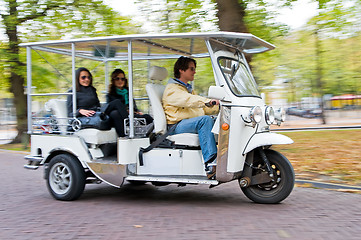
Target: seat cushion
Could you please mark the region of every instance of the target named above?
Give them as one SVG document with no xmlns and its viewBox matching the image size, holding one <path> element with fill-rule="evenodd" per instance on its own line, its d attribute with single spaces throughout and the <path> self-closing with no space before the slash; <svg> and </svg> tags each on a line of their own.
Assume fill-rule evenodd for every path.
<svg viewBox="0 0 361 240">
<path fill-rule="evenodd" d="M 90 129 L 82 129 L 77 132 L 73 134 L 76 135 L 84 139 L 85 142 L 91 144 L 100 144 L 113 143 L 117 141 L 117 134 L 114 128 L 113 129 L 104 131 L 104 130 L 93 129 L 89 128 Z"/>
<path fill-rule="evenodd" d="M 52 111 L 53 113 L 54 118 L 55 116 L 60 132 L 60 133 L 65 134 L 67 129 L 68 121 L 67 111 L 66 100 L 62 99 L 50 99 L 49 101 L 45 103 L 45 109 L 48 111 Z"/>
<path fill-rule="evenodd" d="M 166 119 L 161 100 L 165 87 L 164 85 L 154 84 L 147 84 L 146 86 L 146 90 L 149 97 L 150 102 L 153 116 L 154 116 L 154 129 L 155 133 L 160 133 L 164 134 L 165 133 L 167 128 Z"/>
<path fill-rule="evenodd" d="M 199 139 L 198 134 L 190 133 L 180 133 L 182 134 L 177 134 L 168 136 L 167 139 L 168 139 L 175 142 L 175 144 L 180 145 L 194 146 L 197 147 L 201 144 L 199 144 Z"/>
</svg>

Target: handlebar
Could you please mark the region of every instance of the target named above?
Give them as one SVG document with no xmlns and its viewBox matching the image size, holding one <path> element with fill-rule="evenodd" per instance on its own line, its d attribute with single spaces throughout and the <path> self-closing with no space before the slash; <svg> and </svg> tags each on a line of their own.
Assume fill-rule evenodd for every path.
<svg viewBox="0 0 361 240">
<path fill-rule="evenodd" d="M 217 102 L 213 100 L 214 101 L 211 101 L 207 103 L 204 104 L 208 107 L 209 107 L 213 106 L 217 104 Z"/>
</svg>

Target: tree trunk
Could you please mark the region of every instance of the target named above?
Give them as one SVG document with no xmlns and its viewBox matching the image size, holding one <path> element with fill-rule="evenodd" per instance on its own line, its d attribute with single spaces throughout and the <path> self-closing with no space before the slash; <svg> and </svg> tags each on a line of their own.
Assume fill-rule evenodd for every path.
<svg viewBox="0 0 361 240">
<path fill-rule="evenodd" d="M 245 1 L 231 0 L 216 0 L 217 7 L 218 11 L 217 15 L 219 22 L 218 24 L 221 31 L 242 32 L 248 32 L 248 30 L 244 22 L 245 12 L 246 8 L 246 4 Z"/>
<path fill-rule="evenodd" d="M 3 16 L 6 33 L 8 37 L 8 45 L 7 49 L 10 74 L 9 81 L 10 79 L 10 90 L 14 97 L 14 102 L 16 109 L 17 125 L 17 129 L 18 133 L 16 137 L 12 142 L 17 143 L 21 142 L 23 133 L 27 130 L 27 99 L 24 93 L 24 77 L 20 73 L 23 65 L 20 61 L 19 56 L 19 41 L 18 37 L 17 28 L 18 21 L 17 4 L 16 0 L 10 0 L 9 3 L 9 15 Z"/>
<path fill-rule="evenodd" d="M 320 40 L 318 34 L 318 30 L 315 31 L 315 36 L 316 64 L 316 84 L 318 91 L 320 99 L 321 116 L 322 124 L 326 124 L 326 117 L 324 112 L 323 93 L 322 74 L 321 55 L 321 45 Z"/>
<path fill-rule="evenodd" d="M 24 78 L 15 72 L 17 67 L 13 66 L 10 69 L 11 73 L 10 78 L 11 87 L 10 90 L 12 93 L 14 97 L 14 102 L 16 110 L 17 124 L 17 129 L 18 133 L 14 140 L 13 139 L 12 143 L 20 143 L 22 140 L 23 133 L 25 133 L 27 129 L 27 99 L 25 94 L 24 93 L 24 88 L 23 86 L 24 82 Z"/>
<path fill-rule="evenodd" d="M 244 18 L 246 14 L 247 3 L 243 0 L 216 0 L 217 7 L 218 11 L 217 14 L 218 20 L 218 24 L 221 31 L 248 33 L 249 32 L 247 26 L 245 25 Z M 245 55 L 247 61 L 251 68 L 250 62 L 252 61 L 252 55 Z"/>
</svg>

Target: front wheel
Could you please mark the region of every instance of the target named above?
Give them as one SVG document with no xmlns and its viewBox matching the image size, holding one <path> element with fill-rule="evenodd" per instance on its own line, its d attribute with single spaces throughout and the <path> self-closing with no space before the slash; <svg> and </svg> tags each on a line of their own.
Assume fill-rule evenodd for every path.
<svg viewBox="0 0 361 240">
<path fill-rule="evenodd" d="M 79 161 L 74 157 L 68 154 L 59 154 L 51 159 L 48 169 L 47 180 L 47 186 L 51 194 L 54 198 L 58 200 L 69 201 L 74 200 L 80 197 L 83 192 L 85 186 L 86 180 L 86 175 L 84 170 Z"/>
<path fill-rule="evenodd" d="M 251 184 L 249 187 L 241 188 L 244 194 L 251 200 L 257 203 L 278 203 L 287 198 L 292 191 L 294 186 L 295 179 L 293 167 L 287 158 L 281 154 L 273 150 L 267 149 L 268 150 L 263 150 L 267 158 L 270 163 L 274 176 L 272 181 L 265 183 L 254 185 Z M 260 173 L 266 170 L 266 165 L 256 150 L 255 153 L 253 163 L 252 176 Z"/>
</svg>

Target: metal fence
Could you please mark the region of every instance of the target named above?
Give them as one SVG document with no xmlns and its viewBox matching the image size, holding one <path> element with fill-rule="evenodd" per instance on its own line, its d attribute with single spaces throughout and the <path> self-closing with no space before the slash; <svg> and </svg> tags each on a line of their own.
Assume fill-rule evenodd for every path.
<svg viewBox="0 0 361 240">
<path fill-rule="evenodd" d="M 2 98 L 4 99 L 0 99 L 0 144 L 4 144 L 9 142 L 13 139 L 14 139 L 17 133 L 16 130 L 16 113 L 13 101 L 13 99 L 9 98 Z"/>
</svg>

